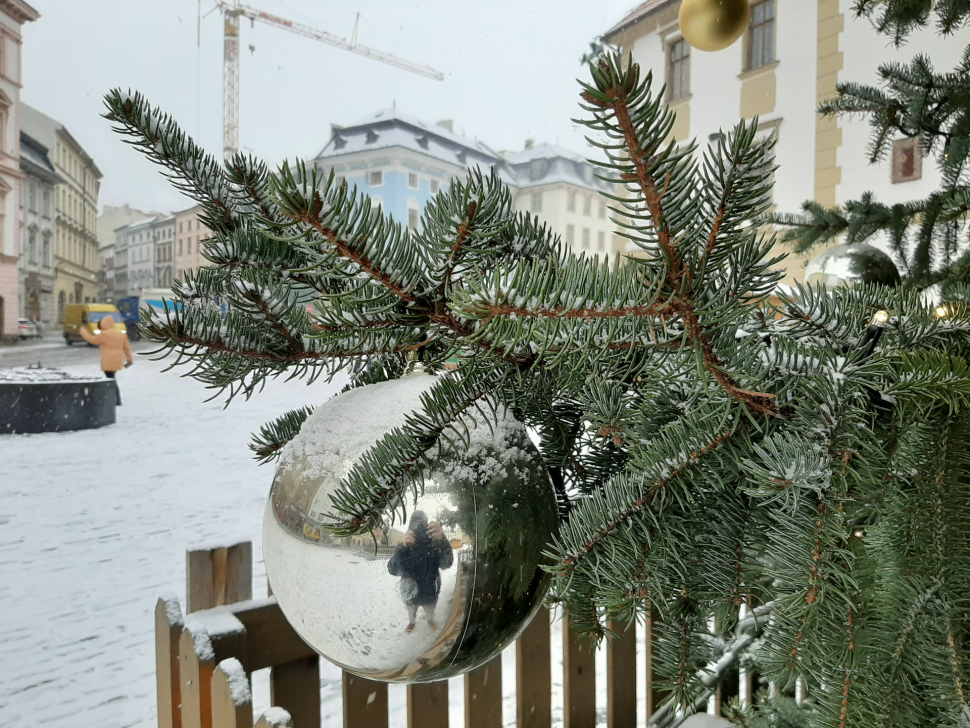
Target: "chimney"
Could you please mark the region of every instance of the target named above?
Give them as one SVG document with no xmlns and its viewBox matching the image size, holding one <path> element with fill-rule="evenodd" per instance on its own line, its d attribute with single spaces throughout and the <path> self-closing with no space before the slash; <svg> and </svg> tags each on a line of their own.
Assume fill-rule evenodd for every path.
<svg viewBox="0 0 970 728">
<path fill-rule="evenodd" d="M 454 121 L 451 119 L 445 119 L 437 122 L 437 126 L 441 127 L 445 129 L 449 132 L 454 133 Z"/>
<path fill-rule="evenodd" d="M 331 140 L 335 137 L 339 131 L 345 127 L 335 124 L 331 124 Z"/>
<path fill-rule="evenodd" d="M 525 150 L 529 150 L 533 148 L 534 144 L 534 140 L 528 137 L 525 141 Z"/>
</svg>

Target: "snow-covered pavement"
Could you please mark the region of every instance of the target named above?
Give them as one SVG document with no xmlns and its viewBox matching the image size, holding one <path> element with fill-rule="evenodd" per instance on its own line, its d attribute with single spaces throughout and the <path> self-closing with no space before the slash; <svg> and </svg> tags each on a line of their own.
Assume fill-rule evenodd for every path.
<svg viewBox="0 0 970 728">
<path fill-rule="evenodd" d="M 248 402 L 239 399 L 224 410 L 222 401 L 203 402 L 212 392 L 173 371 L 162 372 L 164 364 L 138 356 L 136 366 L 118 375 L 124 402 L 115 425 L 101 429 L 66 433 L 0 436 L 0 713 L 5 728 L 48 726 L 150 727 L 155 725 L 153 610 L 159 593 L 175 591 L 184 605 L 185 548 L 199 543 L 248 539 L 254 543 L 254 596 L 265 596 L 265 581 L 260 548 L 260 527 L 273 469 L 255 465 L 247 446 L 251 434 L 265 422 L 292 408 L 324 402 L 338 385 L 275 381 Z M 320 672 L 325 725 L 340 725 L 341 697 L 339 671 L 327 663 Z M 505 723 L 514 726 L 514 648 L 504 653 Z M 404 686 L 390 686 L 391 725 L 406 726 Z M 452 726 L 463 725 L 461 678 L 456 678 L 451 688 Z M 257 714 L 268 705 L 267 676 L 254 677 L 254 701 Z M 98 376 L 96 358 L 85 356 L 83 362 L 63 367 L 73 373 Z M 554 713 L 562 717 L 562 672 L 554 668 Z M 561 635 L 556 622 L 552 638 L 554 663 L 561 661 Z M 601 680 L 600 716 L 606 701 Z M 598 673 L 606 670 L 601 653 Z"/>
</svg>

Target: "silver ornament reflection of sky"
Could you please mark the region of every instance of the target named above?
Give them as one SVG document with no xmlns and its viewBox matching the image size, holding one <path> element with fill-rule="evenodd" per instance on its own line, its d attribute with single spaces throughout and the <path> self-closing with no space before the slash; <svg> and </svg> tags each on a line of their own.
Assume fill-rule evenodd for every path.
<svg viewBox="0 0 970 728">
<path fill-rule="evenodd" d="M 358 458 L 388 431 L 405 423 L 406 414 L 420 407 L 419 397 L 433 385 L 436 377 L 419 372 L 400 379 L 351 390 L 318 407 L 304 424 L 299 435 L 284 449 L 264 515 L 263 552 L 270 584 L 288 620 L 307 643 L 336 665 L 365 678 L 394 682 L 428 682 L 458 675 L 483 664 L 515 639 L 539 608 L 549 580 L 540 567 L 543 550 L 557 528 L 557 509 L 553 490 L 539 454 L 522 425 L 506 414 L 491 425 L 465 418 L 470 446 L 466 453 L 445 456 L 436 471 L 424 480 L 424 493 L 407 499 L 407 520 L 388 514 L 378 530 L 351 538 L 335 538 L 324 526 L 330 519 L 330 498 Z"/>
<path fill-rule="evenodd" d="M 829 289 L 837 287 L 850 287 L 863 283 L 873 283 L 892 287 L 900 285 L 900 278 L 898 270 L 889 255 L 875 247 L 862 243 L 837 245 L 824 251 L 809 262 L 805 271 L 805 283 L 811 285 L 823 284 Z"/>
</svg>

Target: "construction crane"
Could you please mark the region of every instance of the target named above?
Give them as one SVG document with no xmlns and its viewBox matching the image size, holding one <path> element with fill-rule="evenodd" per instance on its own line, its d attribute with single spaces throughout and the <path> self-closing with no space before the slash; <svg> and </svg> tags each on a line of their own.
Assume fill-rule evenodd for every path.
<svg viewBox="0 0 970 728">
<path fill-rule="evenodd" d="M 216 6 L 224 14 L 224 132 L 223 136 L 224 156 L 227 158 L 239 150 L 239 17 L 248 17 L 252 23 L 257 21 L 344 49 L 386 64 L 439 81 L 444 79 L 444 74 L 430 67 L 405 60 L 392 55 L 357 43 L 360 16 L 358 14 L 350 40 L 315 28 L 288 20 L 239 3 L 238 0 L 215 0 Z"/>
</svg>

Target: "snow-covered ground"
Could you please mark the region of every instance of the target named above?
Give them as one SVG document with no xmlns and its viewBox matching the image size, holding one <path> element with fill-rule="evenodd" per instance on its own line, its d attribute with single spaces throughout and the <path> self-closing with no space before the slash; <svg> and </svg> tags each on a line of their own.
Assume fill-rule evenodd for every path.
<svg viewBox="0 0 970 728">
<path fill-rule="evenodd" d="M 150 727 L 155 725 L 153 610 L 159 594 L 175 590 L 184 604 L 185 548 L 210 541 L 253 540 L 255 597 L 266 595 L 260 543 L 260 527 L 273 470 L 255 465 L 246 444 L 257 427 L 291 408 L 326 401 L 338 385 L 275 381 L 249 401 L 236 400 L 225 410 L 221 401 L 203 402 L 210 392 L 196 382 L 162 370 L 163 364 L 138 356 L 136 366 L 118 375 L 124 402 L 115 425 L 98 430 L 48 434 L 0 436 L 0 715 L 5 728 L 48 726 Z M 327 663 L 320 672 L 325 726 L 341 725 L 340 671 Z M 503 655 L 504 716 L 506 725 L 514 725 L 515 648 Z M 553 622 L 554 714 L 562 720 L 561 628 Z M 405 687 L 390 686 L 391 726 L 406 726 Z M 463 726 L 462 680 L 457 677 L 450 686 L 451 726 Z M 267 675 L 254 676 L 254 701 L 257 715 L 269 705 Z M 94 357 L 85 357 L 85 362 L 62 367 L 75 375 L 100 376 Z M 599 680 L 598 712 L 605 721 L 605 680 Z M 605 674 L 605 657 L 598 654 L 598 674 Z"/>
</svg>

